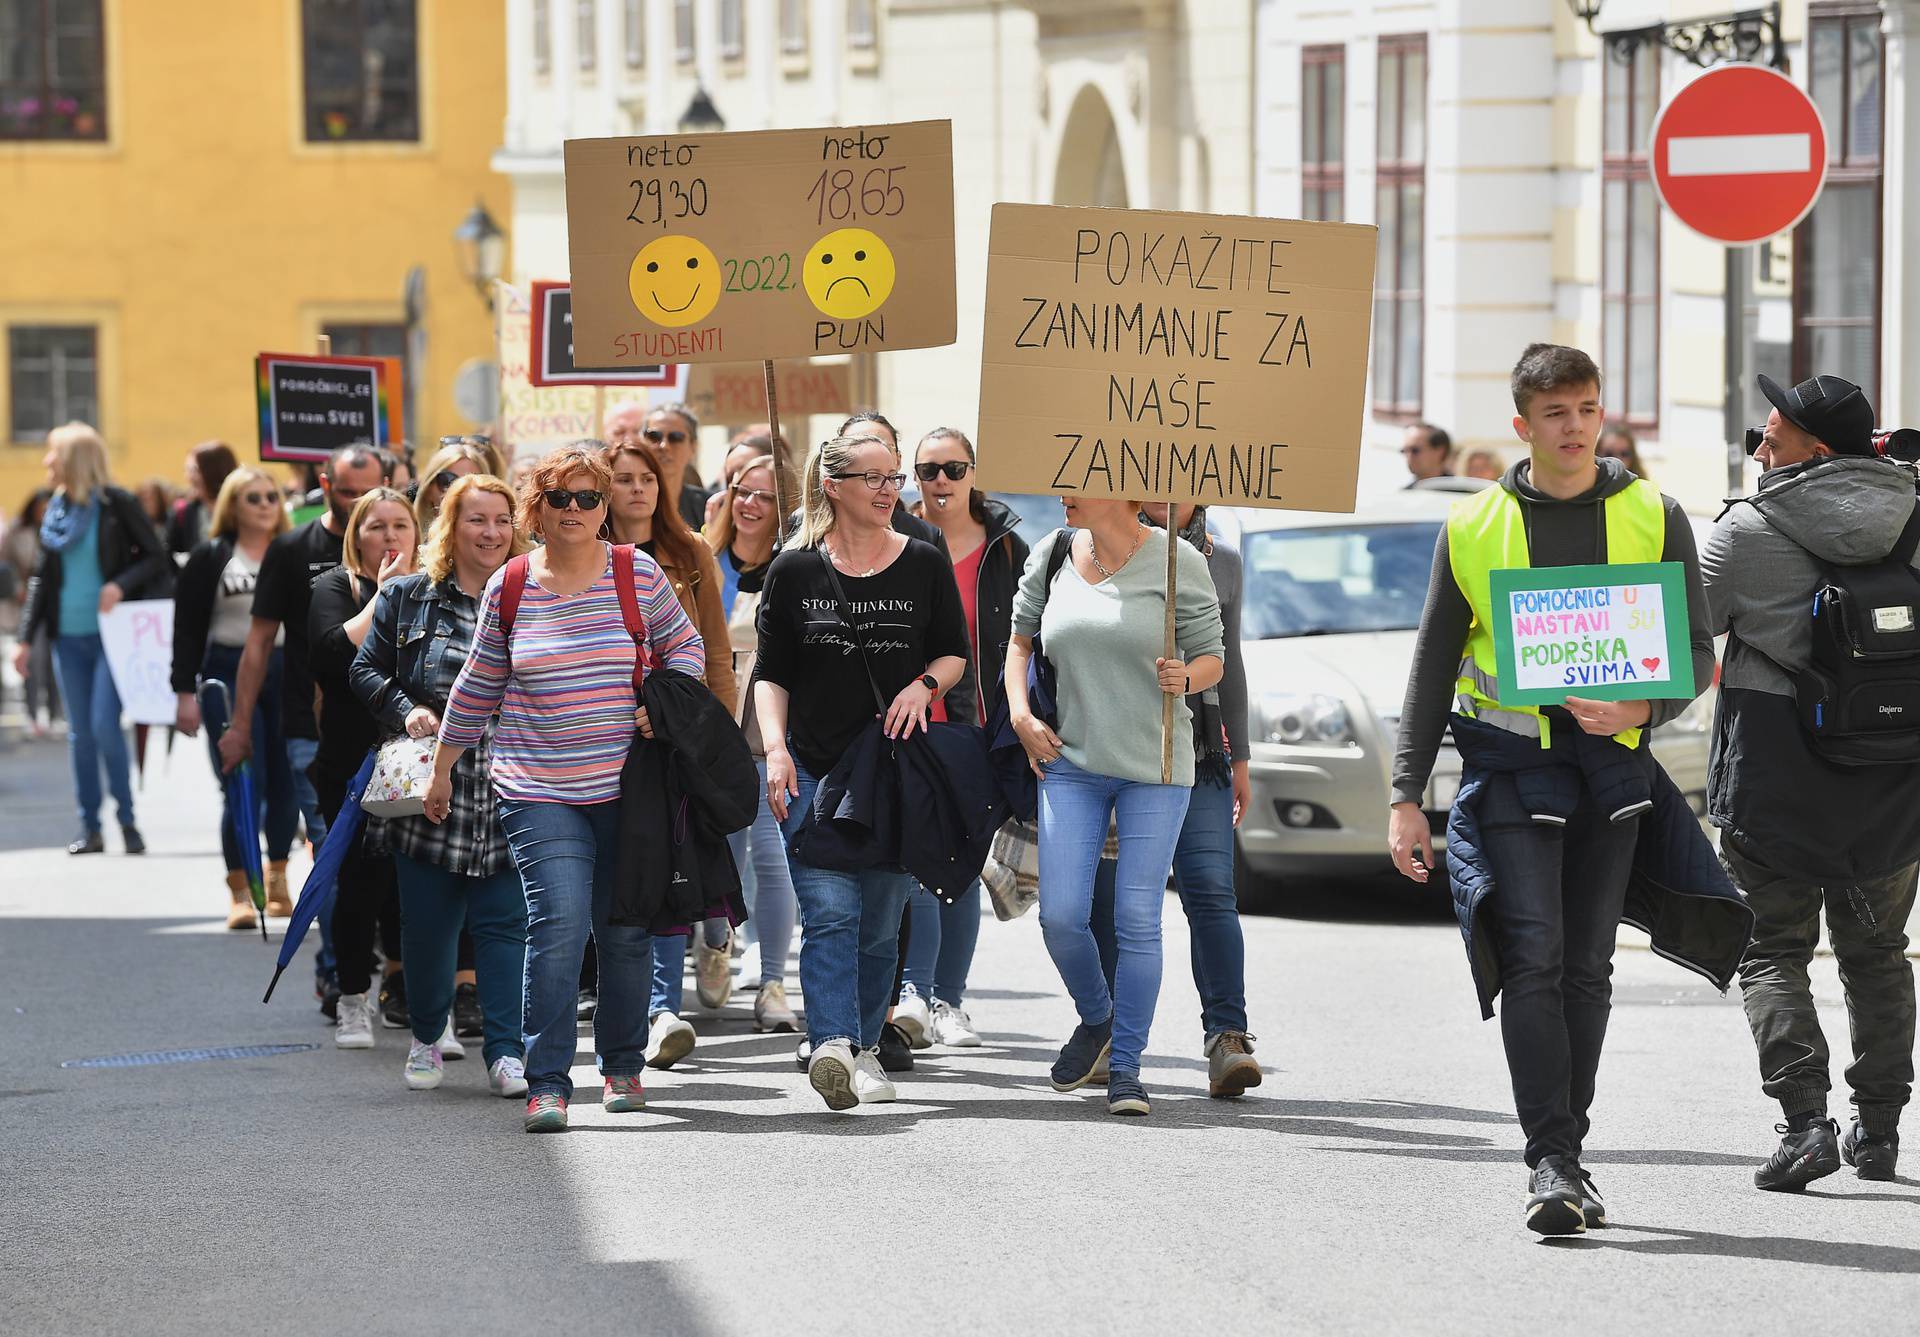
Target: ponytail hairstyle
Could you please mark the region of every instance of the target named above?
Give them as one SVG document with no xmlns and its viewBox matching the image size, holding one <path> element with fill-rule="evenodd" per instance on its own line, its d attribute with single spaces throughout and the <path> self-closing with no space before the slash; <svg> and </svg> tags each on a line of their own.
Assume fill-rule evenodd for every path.
<svg viewBox="0 0 1920 1337">
<path fill-rule="evenodd" d="M 824 480 L 828 475 L 844 472 L 849 468 L 855 453 L 868 443 L 878 444 L 890 450 L 898 463 L 899 450 L 877 435 L 837 436 L 822 443 L 809 454 L 803 478 L 802 519 L 797 541 L 801 547 L 818 547 L 836 530 L 837 518 L 832 501 L 824 489 Z"/>
<path fill-rule="evenodd" d="M 944 427 L 936 427 L 924 435 L 916 447 L 916 465 L 919 452 L 928 444 L 937 440 L 953 440 L 963 448 L 969 462 L 976 465 L 975 481 L 969 496 L 969 515 L 975 522 L 985 525 L 987 521 L 984 502 L 984 495 L 977 483 L 977 451 L 970 439 L 959 429 Z M 923 499 L 922 510 L 926 506 Z"/>
<path fill-rule="evenodd" d="M 900 434 L 894 424 L 883 414 L 875 410 L 864 410 L 854 413 L 845 419 L 839 428 L 839 437 L 846 438 L 864 434 L 871 435 L 873 426 L 884 428 L 895 444 L 897 450 Z"/>
</svg>

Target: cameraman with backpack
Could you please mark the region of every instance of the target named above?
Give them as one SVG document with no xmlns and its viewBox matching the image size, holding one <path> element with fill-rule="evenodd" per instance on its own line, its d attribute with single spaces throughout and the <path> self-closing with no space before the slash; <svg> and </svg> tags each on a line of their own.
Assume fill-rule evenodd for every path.
<svg viewBox="0 0 1920 1337">
<path fill-rule="evenodd" d="M 1758 384 L 1774 407 L 1754 452 L 1764 471 L 1756 494 L 1728 504 L 1700 559 L 1714 633 L 1728 632 L 1710 772 L 1710 820 L 1723 831 L 1722 858 L 1756 914 L 1753 942 L 1739 969 L 1746 1010 L 1759 1055 L 1763 1090 L 1783 1106 L 1782 1144 L 1754 1176 L 1759 1189 L 1796 1192 L 1847 1163 L 1867 1180 L 1894 1179 L 1900 1117 L 1914 1078 L 1915 988 L 1905 932 L 1920 866 L 1920 573 L 1913 570 L 1920 527 L 1914 471 L 1876 454 L 1873 411 L 1859 385 L 1823 374 L 1786 390 L 1763 374 Z M 1808 981 L 1823 905 L 1846 996 L 1854 1060 L 1846 1071 L 1857 1117 L 1843 1138 L 1827 1111 L 1829 1054 Z"/>
</svg>

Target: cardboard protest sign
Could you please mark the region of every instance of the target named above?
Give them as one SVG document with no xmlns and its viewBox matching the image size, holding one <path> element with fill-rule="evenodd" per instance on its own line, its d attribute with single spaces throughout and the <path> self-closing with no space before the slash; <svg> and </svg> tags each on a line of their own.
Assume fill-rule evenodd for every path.
<svg viewBox="0 0 1920 1337">
<path fill-rule="evenodd" d="M 574 357 L 570 284 L 536 280 L 532 286 L 531 347 L 527 364 L 529 379 L 535 386 L 574 385 L 631 385 L 677 389 L 681 379 L 681 365 L 639 364 L 624 368 L 597 368 L 577 366 Z"/>
<path fill-rule="evenodd" d="M 888 125 L 565 141 L 564 158 L 576 354 L 593 367 L 626 367 L 649 363 L 733 362 L 942 345 L 956 337 L 951 122 L 931 121 Z"/>
<path fill-rule="evenodd" d="M 395 443 L 401 439 L 402 371 L 397 359 L 262 353 L 256 356 L 256 384 L 261 460 L 271 461 L 321 462 L 342 445 Z"/>
<path fill-rule="evenodd" d="M 1691 699 L 1695 695 L 1684 568 L 1679 562 L 1494 570 L 1490 580 L 1500 701 L 1512 705 L 1561 705 L 1568 695 L 1597 700 Z"/>
<path fill-rule="evenodd" d="M 176 718 L 176 698 L 171 686 L 172 641 L 174 606 L 172 599 L 124 601 L 99 617 L 99 631 L 110 672 L 126 718 L 133 723 L 173 725 Z"/>
<path fill-rule="evenodd" d="M 703 423 L 732 427 L 768 421 L 764 365 L 697 364 L 689 368 L 686 402 Z M 781 362 L 775 364 L 777 407 L 787 422 L 806 415 L 819 414 L 843 418 L 852 411 L 849 366 L 845 363 L 813 363 Z"/>
<path fill-rule="evenodd" d="M 997 490 L 1351 512 L 1358 482 L 1377 232 L 1370 226 L 1196 214 L 1002 204 L 993 208 L 982 357 L 979 434 L 981 486 Z"/>
</svg>

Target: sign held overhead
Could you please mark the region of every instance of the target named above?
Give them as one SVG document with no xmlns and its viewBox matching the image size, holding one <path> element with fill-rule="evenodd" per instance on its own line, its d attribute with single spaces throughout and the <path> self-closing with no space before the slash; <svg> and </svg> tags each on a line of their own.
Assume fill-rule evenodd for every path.
<svg viewBox="0 0 1920 1337">
<path fill-rule="evenodd" d="M 999 204 L 993 208 L 981 374 L 980 485 L 1003 491 L 1343 511 L 1354 509 L 1372 306 L 1376 229 L 1366 226 L 1178 213 Z"/>
<path fill-rule="evenodd" d="M 355 444 L 386 444 L 400 440 L 401 371 L 397 359 L 261 353 L 256 356 L 256 385 L 260 451 L 262 461 L 323 462 L 338 447 Z"/>
<path fill-rule="evenodd" d="M 575 348 L 579 360 L 596 367 L 761 360 L 942 345 L 956 337 L 951 122 L 931 121 L 859 127 L 567 140 L 564 147 Z"/>
<path fill-rule="evenodd" d="M 530 384 L 541 387 L 564 385 L 633 385 L 674 389 L 679 382 L 678 365 L 640 364 L 617 368 L 598 368 L 575 365 L 570 283 L 535 280 L 532 286 L 533 305 L 532 342 L 528 364 Z"/>
</svg>

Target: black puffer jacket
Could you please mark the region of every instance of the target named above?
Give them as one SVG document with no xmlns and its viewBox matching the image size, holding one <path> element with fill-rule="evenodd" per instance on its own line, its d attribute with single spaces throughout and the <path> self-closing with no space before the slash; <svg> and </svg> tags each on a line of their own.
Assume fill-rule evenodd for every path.
<svg viewBox="0 0 1920 1337">
<path fill-rule="evenodd" d="M 174 567 L 163 543 L 131 493 L 109 485 L 101 489 L 101 505 L 96 536 L 102 581 L 118 584 L 126 599 L 166 598 L 172 593 Z M 58 618 L 62 580 L 62 555 L 43 550 L 27 592 L 20 639 L 28 642 L 43 626 L 51 637 L 59 636 Z"/>
</svg>

